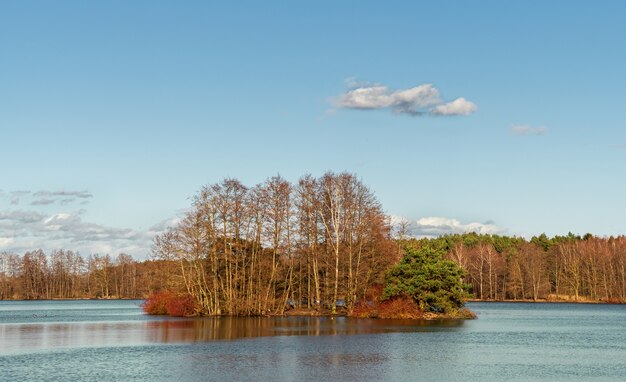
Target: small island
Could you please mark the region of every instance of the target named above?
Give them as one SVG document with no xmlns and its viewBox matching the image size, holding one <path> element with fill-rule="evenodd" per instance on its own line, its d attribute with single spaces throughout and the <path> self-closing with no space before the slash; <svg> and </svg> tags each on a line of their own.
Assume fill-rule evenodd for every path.
<svg viewBox="0 0 626 382">
<path fill-rule="evenodd" d="M 401 318 L 474 317 L 473 313 L 463 308 L 469 287 L 463 283 L 464 271 L 454 262 L 444 258 L 446 252 L 425 242 L 393 240 L 390 220 L 372 191 L 353 174 L 328 172 L 321 177 L 303 176 L 295 186 L 280 177 L 269 178 L 265 183 L 252 187 L 246 187 L 235 179 L 227 179 L 220 183 L 206 186 L 194 197 L 192 206 L 180 223 L 155 239 L 154 257 L 167 265 L 164 284 L 168 287 L 149 296 L 144 305 L 146 313 L 183 316 L 343 315 L 361 317 Z"/>
</svg>

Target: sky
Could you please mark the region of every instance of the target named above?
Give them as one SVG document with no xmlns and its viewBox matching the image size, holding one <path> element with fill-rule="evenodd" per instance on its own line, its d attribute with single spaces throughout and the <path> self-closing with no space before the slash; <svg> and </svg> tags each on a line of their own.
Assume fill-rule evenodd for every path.
<svg viewBox="0 0 626 382">
<path fill-rule="evenodd" d="M 251 186 L 277 174 L 293 182 L 308 172 L 318 177 L 327 171 L 354 173 L 374 191 L 388 215 L 409 220 L 415 236 L 472 231 L 520 236 L 592 233 L 599 236 L 626 234 L 626 196 L 626 1 L 476 2 L 458 1 L 250 2 L 162 1 L 0 1 L 0 251 L 72 249 L 83 253 L 128 253 L 139 259 L 148 258 L 153 237 L 178 219 L 201 187 L 232 176 Z"/>
</svg>

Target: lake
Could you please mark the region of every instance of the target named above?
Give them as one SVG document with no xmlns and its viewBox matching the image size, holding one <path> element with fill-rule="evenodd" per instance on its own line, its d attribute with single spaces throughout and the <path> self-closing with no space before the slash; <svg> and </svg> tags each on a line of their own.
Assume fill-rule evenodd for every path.
<svg viewBox="0 0 626 382">
<path fill-rule="evenodd" d="M 363 381 L 368 380 L 403 381 L 570 381 L 575 380 L 626 381 L 626 306 L 618 305 L 499 303 L 469 303 L 469 307 L 479 315 L 477 320 L 446 320 L 431 322 L 404 320 L 372 320 L 366 319 L 289 317 L 283 318 L 233 318 L 177 319 L 142 315 L 139 301 L 0 301 L 0 381 L 207 381 L 312 380 Z"/>
</svg>

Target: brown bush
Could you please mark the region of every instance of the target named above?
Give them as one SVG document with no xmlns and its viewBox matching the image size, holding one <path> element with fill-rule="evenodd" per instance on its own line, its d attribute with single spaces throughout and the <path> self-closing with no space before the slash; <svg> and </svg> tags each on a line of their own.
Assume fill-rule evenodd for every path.
<svg viewBox="0 0 626 382">
<path fill-rule="evenodd" d="M 370 302 L 372 301 L 366 302 L 361 301 L 356 303 L 352 310 L 350 314 L 351 317 L 364 318 L 378 318 L 377 302 Z"/>
<path fill-rule="evenodd" d="M 415 319 L 423 317 L 423 313 L 419 308 L 415 301 L 411 298 L 406 296 L 398 297 L 381 302 L 379 298 L 382 287 L 377 290 L 372 291 L 371 300 L 358 302 L 352 310 L 351 316 L 362 318 L 390 318 Z"/>
<path fill-rule="evenodd" d="M 374 284 L 369 286 L 365 294 L 364 299 L 358 301 L 354 306 L 349 316 L 355 317 L 362 318 L 378 318 L 378 307 L 380 299 L 383 289 L 383 285 L 379 284 Z"/>
<path fill-rule="evenodd" d="M 416 302 L 412 298 L 403 296 L 380 302 L 378 308 L 378 316 L 381 318 L 420 318 L 423 316 L 423 312 L 419 308 Z"/>
</svg>

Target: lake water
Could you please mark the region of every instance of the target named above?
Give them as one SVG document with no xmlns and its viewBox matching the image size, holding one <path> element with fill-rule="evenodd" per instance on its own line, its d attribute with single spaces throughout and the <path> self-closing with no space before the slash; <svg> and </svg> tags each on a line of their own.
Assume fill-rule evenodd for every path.
<svg viewBox="0 0 626 382">
<path fill-rule="evenodd" d="M 478 314 L 479 319 L 466 321 L 456 320 L 433 322 L 336 318 L 261 318 L 175 319 L 142 315 L 138 301 L 52 301 L 18 302 L 0 301 L 0 381 L 261 381 L 265 380 L 358 381 L 380 380 L 391 381 L 626 381 L 626 306 L 616 305 L 490 303 L 472 303 L 467 305 Z"/>
</svg>

